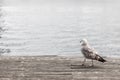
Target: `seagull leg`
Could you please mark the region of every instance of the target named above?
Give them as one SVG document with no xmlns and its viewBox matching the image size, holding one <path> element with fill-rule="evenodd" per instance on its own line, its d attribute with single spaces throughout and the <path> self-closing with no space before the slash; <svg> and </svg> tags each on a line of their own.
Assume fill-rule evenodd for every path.
<svg viewBox="0 0 120 80">
<path fill-rule="evenodd" d="M 84 66 L 86 61 L 86 58 L 84 58 L 84 60 L 82 64 L 82 66 Z"/>
<path fill-rule="evenodd" d="M 94 66 L 93 62 L 93 58 L 92 60 L 92 65 L 90 66 Z"/>
</svg>

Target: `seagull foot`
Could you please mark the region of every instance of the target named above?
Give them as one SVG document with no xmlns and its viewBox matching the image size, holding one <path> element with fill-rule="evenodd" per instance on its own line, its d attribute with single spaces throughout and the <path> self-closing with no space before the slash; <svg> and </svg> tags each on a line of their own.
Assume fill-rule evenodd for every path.
<svg viewBox="0 0 120 80">
<path fill-rule="evenodd" d="M 85 64 L 80 65 L 83 66 L 85 66 Z"/>
</svg>

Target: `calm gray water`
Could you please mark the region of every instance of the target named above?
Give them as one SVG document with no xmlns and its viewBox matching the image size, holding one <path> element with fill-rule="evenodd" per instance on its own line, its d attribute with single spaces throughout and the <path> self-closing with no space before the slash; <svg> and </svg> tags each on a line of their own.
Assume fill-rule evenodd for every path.
<svg viewBox="0 0 120 80">
<path fill-rule="evenodd" d="M 0 48 L 3 49 L 9 49 L 10 51 L 2 55 L 6 55 L 24 56 L 33 55 L 72 55 L 81 56 L 80 49 L 80 45 L 79 41 L 83 38 L 87 38 L 90 44 L 98 51 L 100 55 L 114 57 L 112 56 L 119 57 L 120 55 L 120 1 L 118 0 L 50 0 L 52 1 L 46 0 L 3 0 L 3 3 L 1 0 L 0 15 L 0 25 L 2 28 L 0 34 L 1 38 L 0 39 Z"/>
</svg>

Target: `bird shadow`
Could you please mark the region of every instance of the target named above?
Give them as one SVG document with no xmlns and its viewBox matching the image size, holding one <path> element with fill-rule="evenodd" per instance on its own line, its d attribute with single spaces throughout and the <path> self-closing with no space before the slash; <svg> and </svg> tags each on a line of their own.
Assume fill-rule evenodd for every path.
<svg viewBox="0 0 120 80">
<path fill-rule="evenodd" d="M 95 66 L 85 65 L 70 65 L 70 68 L 73 69 L 102 69 L 102 67 L 94 65 Z"/>
</svg>

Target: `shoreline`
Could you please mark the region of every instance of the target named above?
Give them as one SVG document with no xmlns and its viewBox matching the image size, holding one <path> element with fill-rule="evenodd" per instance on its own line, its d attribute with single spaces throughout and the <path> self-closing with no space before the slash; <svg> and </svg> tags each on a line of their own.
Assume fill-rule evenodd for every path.
<svg viewBox="0 0 120 80">
<path fill-rule="evenodd" d="M 60 57 L 73 58 L 84 58 L 84 56 L 82 55 L 1 55 L 0 57 Z M 120 56 L 102 56 L 100 57 L 107 58 L 120 59 Z"/>
</svg>

